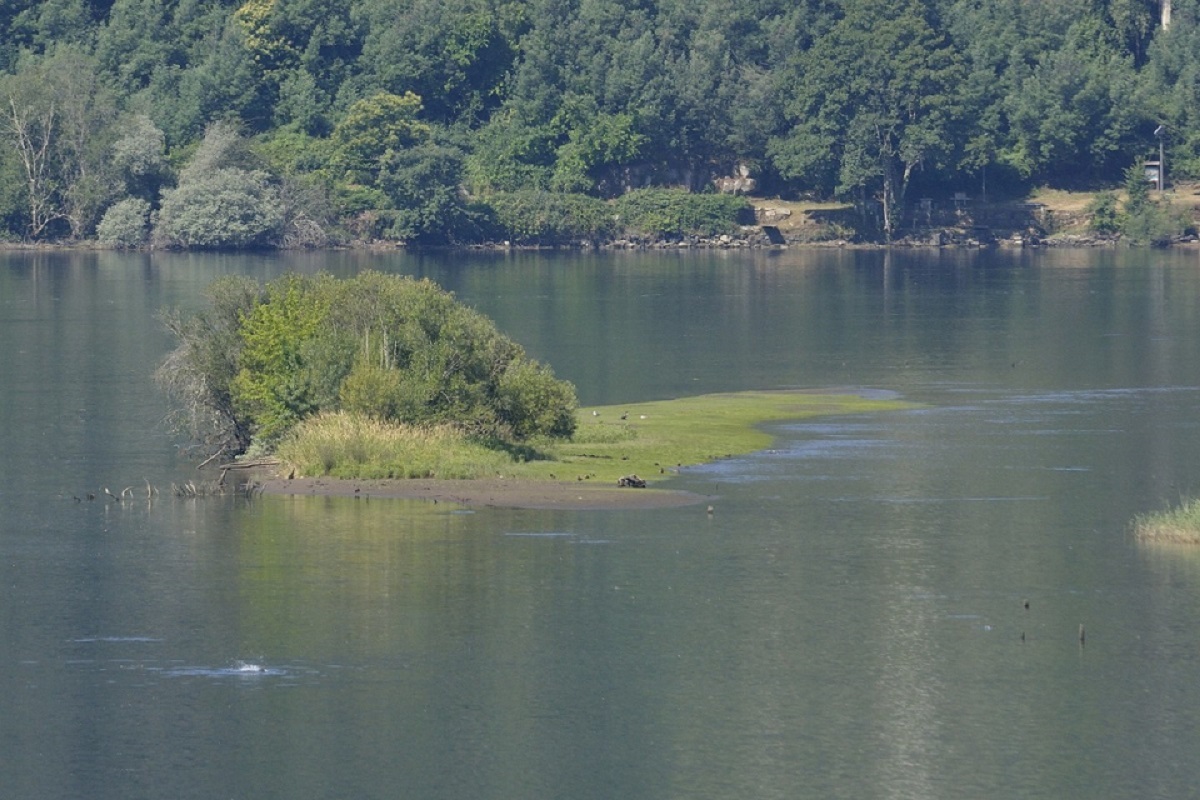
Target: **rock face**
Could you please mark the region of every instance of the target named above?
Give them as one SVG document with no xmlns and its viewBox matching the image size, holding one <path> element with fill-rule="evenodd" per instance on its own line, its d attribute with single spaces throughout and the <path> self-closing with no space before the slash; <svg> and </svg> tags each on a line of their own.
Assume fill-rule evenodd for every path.
<svg viewBox="0 0 1200 800">
<path fill-rule="evenodd" d="M 739 163 L 735 169 L 735 174 L 714 179 L 713 183 L 719 192 L 727 194 L 744 195 L 752 193 L 757 185 L 756 180 L 750 176 L 750 169 L 748 165 Z"/>
<path fill-rule="evenodd" d="M 754 211 L 756 218 L 760 223 L 767 224 L 774 224 L 783 220 L 789 219 L 793 214 L 792 210 L 787 208 L 767 207 L 755 207 Z"/>
<path fill-rule="evenodd" d="M 714 184 L 719 192 L 727 194 L 744 195 L 752 193 L 756 187 L 756 180 L 748 177 L 742 177 L 726 176 L 714 180 Z"/>
</svg>

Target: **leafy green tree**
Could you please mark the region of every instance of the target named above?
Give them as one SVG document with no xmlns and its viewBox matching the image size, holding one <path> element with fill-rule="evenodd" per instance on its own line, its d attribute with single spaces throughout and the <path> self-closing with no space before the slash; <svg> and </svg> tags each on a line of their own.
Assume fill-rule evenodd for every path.
<svg viewBox="0 0 1200 800">
<path fill-rule="evenodd" d="M 557 380 L 549 367 L 517 355 L 505 365 L 496 387 L 495 418 L 501 428 L 519 440 L 537 436 L 570 437 L 575 431 L 577 402 L 574 387 L 566 382 Z"/>
<path fill-rule="evenodd" d="M 530 125 L 511 109 L 496 114 L 474 137 L 474 149 L 465 159 L 464 171 L 467 184 L 476 192 L 510 192 L 548 188 L 554 168 L 558 135 L 550 125 Z"/>
<path fill-rule="evenodd" d="M 534 436 L 570 436 L 574 431 L 577 402 L 572 385 L 556 379 L 549 368 L 530 359 L 520 346 L 497 331 L 491 321 L 462 304 L 430 282 L 367 271 L 349 280 L 289 275 L 262 288 L 243 280 L 226 280 L 213 285 L 211 307 L 190 318 L 168 315 L 168 327 L 181 341 L 156 374 L 181 409 L 181 419 L 208 453 L 236 455 L 255 441 L 268 448 L 298 421 L 313 413 L 343 409 L 384 420 L 409 424 L 452 424 L 469 433 L 486 438 L 522 439 Z"/>
<path fill-rule="evenodd" d="M 997 0 L 987 3 L 959 0 L 950 4 L 946 19 L 953 39 L 969 64 L 970 74 L 965 89 L 969 111 L 962 167 L 985 177 L 989 166 L 1025 181 L 1068 182 L 1118 175 L 1150 128 L 1144 131 L 1150 94 L 1141 85 L 1136 73 L 1153 31 L 1151 5 L 1143 0 L 1063 0 L 1057 3 L 1027 3 L 1022 0 Z"/>
<path fill-rule="evenodd" d="M 314 135 L 326 135 L 330 129 L 329 115 L 332 104 L 332 99 L 308 69 L 298 68 L 282 75 L 279 84 L 279 99 L 275 109 L 275 120 L 279 127 L 293 127 L 307 134 Z"/>
<path fill-rule="evenodd" d="M 117 99 L 99 79 L 95 59 L 82 52 L 59 47 L 47 61 L 51 71 L 49 85 L 44 90 L 52 92 L 61 107 L 59 122 L 59 177 L 66 218 L 70 226 L 72 238 L 79 239 L 91 233 L 102 209 L 109 203 L 115 191 L 115 183 L 110 153 L 117 131 Z"/>
<path fill-rule="evenodd" d="M 1165 123 L 1167 127 L 1167 158 L 1170 174 L 1178 178 L 1200 178 L 1200 25 L 1194 3 L 1191 11 L 1176 2 L 1176 13 L 1170 29 L 1155 36 L 1149 48 L 1147 65 L 1139 76 L 1142 84 L 1142 95 L 1154 115 L 1156 123 Z"/>
<path fill-rule="evenodd" d="M 26 228 L 26 213 L 27 207 L 23 190 L 23 170 L 19 163 L 16 150 L 0 146 L 0 241 L 5 241 L 19 236 Z"/>
<path fill-rule="evenodd" d="M 1135 214 L 1139 213 L 1152 204 L 1150 193 L 1150 183 L 1147 179 L 1144 169 L 1138 164 L 1134 164 L 1125 171 L 1125 189 L 1126 193 L 1125 210 L 1126 214 Z"/>
<path fill-rule="evenodd" d="M 19 32 L 20 26 L 15 23 L 29 8 L 36 6 L 36 0 L 9 0 L 0 4 L 0 73 L 14 71 L 23 48 L 28 48 L 29 44 L 27 37 L 23 37 Z"/>
<path fill-rule="evenodd" d="M 81 0 L 44 0 L 32 4 L 17 13 L 11 24 L 9 34 L 36 52 L 44 53 L 61 44 L 85 45 L 93 28 L 93 17 L 89 5 Z"/>
<path fill-rule="evenodd" d="M 619 178 L 620 167 L 638 161 L 649 138 L 637 131 L 634 117 L 629 114 L 590 113 L 571 121 L 565 142 L 557 148 L 555 165 L 550 187 L 557 191 L 590 193 L 599 189 L 605 194 L 619 194 L 623 187 Z"/>
<path fill-rule="evenodd" d="M 154 231 L 154 239 L 157 246 L 185 249 L 265 248 L 276 241 L 283 218 L 278 191 L 265 172 L 223 167 L 201 177 L 181 182 L 178 187 L 165 191 Z"/>
<path fill-rule="evenodd" d="M 112 141 L 116 111 L 113 96 L 97 81 L 95 61 L 74 47 L 63 46 L 45 57 L 28 57 L 16 74 L 0 77 L 0 102 L 5 134 L 3 143 L 14 150 L 22 169 L 27 215 L 27 234 L 36 240 L 51 232 L 53 223 L 67 223 L 71 238 L 79 238 L 90 232 L 100 212 L 113 194 L 108 149 Z"/>
<path fill-rule="evenodd" d="M 958 89 L 965 75 L 961 60 L 944 35 L 929 22 L 922 3 L 907 0 L 894 4 L 879 4 L 864 0 L 845 0 L 843 17 L 800 56 L 786 108 L 792 128 L 773 143 L 773 162 L 783 175 L 820 188 L 832 180 L 837 193 L 851 196 L 860 191 L 875 193 L 882 206 L 882 231 L 889 239 L 899 225 L 899 209 L 914 171 L 926 163 L 939 164 L 948 160 L 955 149 L 953 126 L 959 113 Z"/>
<path fill-rule="evenodd" d="M 166 70 L 188 63 L 188 50 L 191 45 L 176 22 L 175 4 L 162 0 L 115 0 L 108 12 L 108 20 L 98 28 L 95 52 L 104 73 L 127 96 L 132 96 L 149 86 L 155 71 Z M 221 24 L 214 18 L 212 24 Z"/>
<path fill-rule="evenodd" d="M 329 132 L 334 98 L 361 65 L 362 36 L 361 27 L 352 17 L 354 4 L 349 0 L 246 0 L 231 14 L 233 23 L 241 34 L 243 47 L 253 62 L 261 96 L 274 103 L 272 123 L 278 125 L 296 125 L 308 133 L 325 135 Z M 266 126 L 253 126 L 257 131 Z"/>
<path fill-rule="evenodd" d="M 111 164 L 116 175 L 123 184 L 125 194 L 156 202 L 160 188 L 169 176 L 169 166 L 166 158 L 165 135 L 148 116 L 143 114 L 129 117 L 117 126 L 116 133 L 117 137 L 112 145 Z"/>
<path fill-rule="evenodd" d="M 380 93 L 353 104 L 335 127 L 331 136 L 332 148 L 330 163 L 338 178 L 367 185 L 373 184 L 377 176 L 380 162 L 386 153 L 397 151 L 427 140 L 430 134 L 430 127 L 416 118 L 422 107 L 421 98 L 410 92 L 403 95 Z"/>
<path fill-rule="evenodd" d="M 318 409 L 308 377 L 311 373 L 306 351 L 317 336 L 323 319 L 327 313 L 325 294 L 305 278 L 288 276 L 266 285 L 263 300 L 242 319 L 239 329 L 242 342 L 237 372 L 230 385 L 235 411 L 239 416 L 252 421 L 255 436 L 266 444 L 272 442 L 306 416 Z"/>
<path fill-rule="evenodd" d="M 430 142 L 397 151 L 389 151 L 382 160 L 378 184 L 396 211 L 390 235 L 406 241 L 441 244 L 453 240 L 457 231 L 463 227 L 465 211 L 459 189 L 462 172 L 463 155 L 459 149 Z"/>
<path fill-rule="evenodd" d="M 281 28 L 281 19 L 275 12 L 279 5 L 278 0 L 245 0 L 232 14 L 232 20 L 244 36 L 244 44 L 254 60 L 264 71 L 272 72 L 294 65 L 299 59 L 298 45 Z"/>
<path fill-rule="evenodd" d="M 110 206 L 104 214 L 97 226 L 97 240 L 102 244 L 123 249 L 136 249 L 146 244 L 149 232 L 150 203 L 142 198 L 126 198 Z"/>
<path fill-rule="evenodd" d="M 267 171 L 280 177 L 279 188 L 283 221 L 280 239 L 281 246 L 290 249 L 325 247 L 339 240 L 335 232 L 336 218 L 327 175 L 323 170 L 328 163 L 331 146 L 328 139 L 313 137 L 296 129 L 275 129 L 270 135 L 258 138 L 253 145 L 254 154 L 264 160 Z"/>
<path fill-rule="evenodd" d="M 1118 207 L 1117 195 L 1113 192 L 1109 191 L 1098 193 L 1085 209 L 1089 216 L 1089 229 L 1098 234 L 1105 235 L 1112 235 L 1119 232 L 1121 219 Z"/>
<path fill-rule="evenodd" d="M 352 409 L 385 419 L 413 424 L 452 423 L 479 435 L 524 438 L 541 435 L 568 436 L 574 431 L 576 402 L 573 386 L 554 378 L 551 369 L 529 359 L 521 346 L 499 333 L 489 319 L 463 305 L 432 283 L 368 272 L 337 285 L 331 305 L 328 330 L 352 334 L 360 345 L 353 370 L 344 383 L 343 399 Z M 384 376 L 379 370 L 394 371 L 400 378 Z"/>
<path fill-rule="evenodd" d="M 1065 48 L 1049 55 L 1004 103 L 1010 126 L 1008 143 L 999 156 L 1025 176 L 1042 175 L 1062 176 L 1108 172 L 1116 163 L 1126 163 L 1136 148 L 1135 133 L 1146 124 L 1132 63 L 1128 57 L 1108 55 L 1097 58 L 1074 48 Z"/>
<path fill-rule="evenodd" d="M 1192 225 L 1186 213 L 1175 209 L 1168 203 L 1163 203 L 1151 197 L 1150 184 L 1141 165 L 1137 162 L 1126 170 L 1125 177 L 1126 200 L 1119 220 L 1122 236 L 1131 244 L 1140 245 L 1165 246 Z"/>
<path fill-rule="evenodd" d="M 163 247 L 211 249 L 263 247 L 275 243 L 285 219 L 278 186 L 264 170 L 247 168 L 253 157 L 245 143 L 232 126 L 221 123 L 210 126 L 204 141 L 181 173 L 178 187 L 164 191 L 153 235 L 155 244 Z"/>
<path fill-rule="evenodd" d="M 367 83 L 397 94 L 412 92 L 425 99 L 428 118 L 442 124 L 477 122 L 499 104 L 501 84 L 516 58 L 515 38 L 523 28 L 522 4 L 489 0 L 378 0 L 359 5 L 359 14 L 368 23 L 359 66 Z"/>
</svg>

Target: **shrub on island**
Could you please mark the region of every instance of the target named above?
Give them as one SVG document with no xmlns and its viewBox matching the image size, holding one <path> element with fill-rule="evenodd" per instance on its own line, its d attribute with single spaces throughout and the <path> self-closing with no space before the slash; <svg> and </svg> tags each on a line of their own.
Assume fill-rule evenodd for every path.
<svg viewBox="0 0 1200 800">
<path fill-rule="evenodd" d="M 492 322 L 431 282 L 369 271 L 350 279 L 288 275 L 262 286 L 243 278 L 220 279 L 209 289 L 210 307 L 189 319 L 173 313 L 164 318 L 180 343 L 158 370 L 158 380 L 175 399 L 177 422 L 209 452 L 235 456 L 252 447 L 268 453 L 303 420 L 320 414 L 343 412 L 384 423 L 411 427 L 449 426 L 478 441 L 517 442 L 534 437 L 568 437 L 574 432 L 577 401 L 573 385 L 555 378 L 552 369 L 529 358 L 521 346 L 499 332 Z"/>
</svg>

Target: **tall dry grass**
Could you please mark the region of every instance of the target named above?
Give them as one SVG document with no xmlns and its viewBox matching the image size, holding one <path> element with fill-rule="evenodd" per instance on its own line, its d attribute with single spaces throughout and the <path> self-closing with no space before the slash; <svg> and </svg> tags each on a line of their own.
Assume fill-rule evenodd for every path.
<svg viewBox="0 0 1200 800">
<path fill-rule="evenodd" d="M 297 475 L 368 479 L 413 478 L 469 479 L 502 474 L 512 462 L 507 454 L 498 452 L 470 439 L 452 426 L 416 426 L 387 423 L 361 416 L 338 412 L 319 415 L 304 421 L 278 446 L 276 455 L 287 470 L 294 469 Z"/>
<path fill-rule="evenodd" d="M 1168 543 L 1175 544 L 1200 544 L 1200 498 L 1185 501 L 1175 508 L 1166 511 L 1146 514 L 1136 517 L 1133 522 L 1134 534 L 1141 541 Z"/>
</svg>

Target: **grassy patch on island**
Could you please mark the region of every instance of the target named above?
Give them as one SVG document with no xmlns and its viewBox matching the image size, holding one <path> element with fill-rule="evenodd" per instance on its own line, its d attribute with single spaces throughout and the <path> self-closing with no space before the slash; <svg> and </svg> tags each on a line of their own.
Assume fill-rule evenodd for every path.
<svg viewBox="0 0 1200 800">
<path fill-rule="evenodd" d="M 761 428 L 764 423 L 817 416 L 906 408 L 909 404 L 857 396 L 785 391 L 753 391 L 580 409 L 576 431 L 570 439 L 537 438 L 519 446 L 473 439 L 445 425 L 436 428 L 388 424 L 346 414 L 325 414 L 308 419 L 281 443 L 276 454 L 285 468 L 303 476 L 328 475 L 341 478 L 440 478 L 457 479 L 511 477 L 547 480 L 575 480 L 614 483 L 621 477 L 635 474 L 651 483 L 669 477 L 676 469 L 768 448 L 773 438 Z"/>
<path fill-rule="evenodd" d="M 1135 538 L 1142 541 L 1175 544 L 1200 544 L 1200 499 L 1191 499 L 1169 510 L 1141 515 L 1135 518 L 1133 524 Z"/>
<path fill-rule="evenodd" d="M 420 426 L 378 421 L 361 415 L 339 412 L 316 415 L 298 425 L 279 445 L 276 454 L 282 464 L 300 476 L 327 476 L 349 479 L 406 479 L 427 478 L 466 479 L 498 474 L 512 464 L 513 458 L 507 453 L 474 440 L 449 425 L 430 425 Z"/>
</svg>

